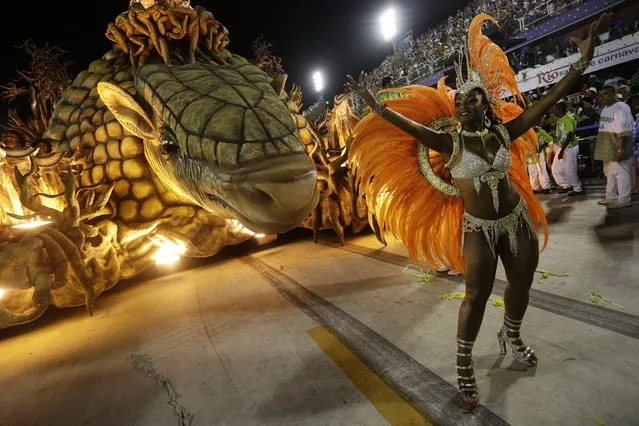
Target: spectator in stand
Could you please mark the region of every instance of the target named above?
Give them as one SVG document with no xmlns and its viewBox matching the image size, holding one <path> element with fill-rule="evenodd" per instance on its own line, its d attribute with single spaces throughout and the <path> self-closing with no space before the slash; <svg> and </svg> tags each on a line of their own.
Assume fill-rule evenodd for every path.
<svg viewBox="0 0 639 426">
<path fill-rule="evenodd" d="M 625 84 L 618 86 L 616 93 L 617 99 L 623 102 L 627 102 L 630 96 L 630 87 Z"/>
<path fill-rule="evenodd" d="M 593 87 L 598 90 L 599 89 L 604 86 L 603 85 L 603 84 L 597 75 L 593 73 L 588 76 L 590 86 Z"/>
<path fill-rule="evenodd" d="M 619 86 L 620 85 L 620 81 L 624 81 L 624 80 L 621 76 L 615 75 L 614 71 L 609 71 L 608 75 L 608 79 L 604 81 L 603 86 L 610 86 L 612 87 L 616 90 Z"/>
<path fill-rule="evenodd" d="M 551 183 L 546 164 L 546 150 L 553 141 L 552 137 L 540 127 L 538 123 L 534 128 L 538 141 L 538 153 L 529 155 L 527 163 L 528 163 L 528 171 L 531 185 L 535 193 L 542 193 L 549 194 L 551 190 Z"/>
<path fill-rule="evenodd" d="M 620 39 L 622 36 L 622 34 L 619 28 L 619 24 L 616 24 L 614 27 L 609 30 L 609 35 L 608 40 L 610 41 Z"/>
<path fill-rule="evenodd" d="M 593 100 L 593 105 L 594 107 L 598 106 L 598 98 L 597 94 L 598 90 L 596 87 L 592 86 L 588 89 L 587 97 L 588 97 Z"/>
<path fill-rule="evenodd" d="M 559 193 L 563 194 L 567 193 L 570 196 L 583 195 L 584 191 L 578 175 L 578 161 L 579 145 L 576 136 L 576 122 L 574 118 L 567 113 L 568 107 L 567 103 L 562 100 L 555 105 L 553 112 L 557 119 L 555 135 L 556 144 L 554 144 L 555 157 L 552 166 L 552 172 L 555 182 L 560 186 Z"/>
<path fill-rule="evenodd" d="M 580 96 L 584 97 L 588 97 L 589 95 L 588 91 L 589 89 L 588 85 L 587 83 L 583 83 L 581 86 L 580 92 Z"/>
<path fill-rule="evenodd" d="M 546 63 L 546 56 L 539 45 L 537 45 L 534 50 L 533 57 L 534 55 L 534 61 L 535 67 L 543 65 L 547 64 Z"/>
<path fill-rule="evenodd" d="M 594 103 L 592 98 L 588 97 L 583 97 L 581 100 L 581 109 L 576 117 L 577 124 L 578 128 L 597 125 L 599 121 L 599 114 L 594 107 Z M 592 136 L 597 134 L 597 128 L 582 130 L 581 136 Z"/>
<path fill-rule="evenodd" d="M 626 19 L 623 19 L 619 26 L 620 34 L 621 32 L 621 37 L 632 34 L 634 32 L 633 29 L 633 22 L 628 18 L 624 18 Z"/>
<path fill-rule="evenodd" d="M 553 54 L 552 54 L 555 60 L 566 57 L 567 56 L 565 50 L 561 48 L 559 44 L 555 44 L 555 46 Z"/>
<path fill-rule="evenodd" d="M 632 152 L 632 133 L 634 125 L 634 121 L 630 107 L 626 104 L 617 100 L 615 89 L 611 86 L 605 86 L 599 92 L 600 104 L 604 107 L 601 112 L 600 125 L 595 150 L 595 160 L 604 161 L 604 173 L 607 179 L 606 192 L 606 198 L 597 202 L 609 208 L 621 208 L 630 206 L 632 186 L 630 171 Z"/>
<path fill-rule="evenodd" d="M 608 73 L 608 77 L 603 83 L 604 86 L 610 86 L 616 89 L 616 85 L 615 76 L 614 72 L 610 71 Z"/>
</svg>

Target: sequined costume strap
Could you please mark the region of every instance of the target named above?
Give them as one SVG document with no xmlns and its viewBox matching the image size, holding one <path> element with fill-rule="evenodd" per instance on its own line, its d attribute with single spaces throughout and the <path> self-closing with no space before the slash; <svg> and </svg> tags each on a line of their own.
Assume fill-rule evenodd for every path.
<svg viewBox="0 0 639 426">
<path fill-rule="evenodd" d="M 508 149 L 509 150 L 511 146 L 512 142 L 510 138 L 510 136 L 507 130 L 504 125 L 500 124 L 494 126 L 494 128 L 500 135 L 507 150 Z"/>
<path fill-rule="evenodd" d="M 439 191 L 445 194 L 453 196 L 458 196 L 461 194 L 455 185 L 444 180 L 434 171 L 430 161 L 430 153 L 428 148 L 422 144 L 418 144 L 418 160 L 421 171 L 430 184 Z M 449 133 L 453 139 L 453 150 L 451 156 L 451 160 L 443 166 L 447 168 L 454 158 L 456 162 L 460 150 L 459 143 L 459 135 L 453 133 Z"/>
<path fill-rule="evenodd" d="M 452 152 L 449 161 L 445 164 L 445 168 L 449 169 L 453 166 L 458 162 L 461 148 L 461 140 L 459 134 L 456 132 L 447 133 L 451 136 L 453 142 L 452 147 Z"/>
</svg>

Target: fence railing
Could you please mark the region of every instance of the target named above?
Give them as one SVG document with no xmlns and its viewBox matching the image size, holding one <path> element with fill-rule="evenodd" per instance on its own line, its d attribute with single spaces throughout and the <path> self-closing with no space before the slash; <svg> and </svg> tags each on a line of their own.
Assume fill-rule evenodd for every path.
<svg viewBox="0 0 639 426">
<path fill-rule="evenodd" d="M 524 16 L 517 19 L 519 26 L 518 30 L 515 31 L 516 34 L 526 31 L 542 21 L 548 19 L 549 15 L 557 15 L 581 3 L 584 0 L 570 0 L 558 2 L 556 1 L 550 0 L 529 10 Z M 530 21 L 526 21 L 526 17 L 530 14 L 540 16 Z"/>
</svg>

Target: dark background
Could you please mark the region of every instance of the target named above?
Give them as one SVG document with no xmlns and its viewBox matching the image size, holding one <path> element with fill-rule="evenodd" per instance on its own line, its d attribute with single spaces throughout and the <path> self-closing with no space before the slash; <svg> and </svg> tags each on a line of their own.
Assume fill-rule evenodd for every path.
<svg viewBox="0 0 639 426">
<path fill-rule="evenodd" d="M 461 0 L 440 1 L 434 0 L 397 0 L 393 2 L 382 0 L 327 0 L 315 1 L 293 0 L 262 1 L 258 2 L 245 0 L 225 1 L 191 0 L 191 6 L 202 5 L 229 29 L 231 42 L 228 49 L 248 58 L 252 57 L 251 41 L 261 35 L 274 45 L 274 53 L 283 58 L 284 67 L 289 76 L 288 82 L 299 84 L 304 92 L 304 105 L 309 106 L 316 99 L 310 74 L 316 69 L 323 70 L 326 82 L 324 98 L 329 99 L 342 92 L 346 73 L 359 74 L 360 70 L 373 70 L 392 50 L 392 44 L 381 37 L 379 26 L 379 14 L 389 6 L 395 7 L 399 20 L 399 35 L 412 29 L 415 36 L 445 19 L 468 2 Z M 56 46 L 68 52 L 60 58 L 72 62 L 71 71 L 74 76 L 111 48 L 104 34 L 108 23 L 128 8 L 129 0 L 102 0 L 84 1 L 76 0 L 32 2 L 19 1 L 4 2 L 2 8 L 3 22 L 0 26 L 1 53 L 0 84 L 5 84 L 18 77 L 16 71 L 27 68 L 29 57 L 15 46 L 29 39 L 40 45 Z M 1 121 L 6 117 L 6 104 L 2 110 Z"/>
</svg>

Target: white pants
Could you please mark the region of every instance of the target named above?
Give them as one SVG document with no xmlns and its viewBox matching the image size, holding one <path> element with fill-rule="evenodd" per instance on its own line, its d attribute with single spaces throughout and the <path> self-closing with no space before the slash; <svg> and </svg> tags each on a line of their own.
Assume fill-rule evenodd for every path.
<svg viewBox="0 0 639 426">
<path fill-rule="evenodd" d="M 579 192 L 583 190 L 582 185 L 578 176 L 578 161 L 579 145 L 567 148 L 564 153 L 563 159 L 558 158 L 560 150 L 561 150 L 559 146 L 555 146 L 555 156 L 552 167 L 552 174 L 555 181 L 559 186 L 565 189 L 572 187 L 572 191 Z"/>
<path fill-rule="evenodd" d="M 630 173 L 631 163 L 632 159 L 620 162 L 616 162 L 612 161 L 608 162 L 604 162 L 604 173 L 607 179 L 606 190 L 606 200 L 617 200 L 624 203 L 631 201 L 632 182 Z"/>
<path fill-rule="evenodd" d="M 550 177 L 547 170 L 546 163 L 545 154 L 540 152 L 539 157 L 539 162 L 535 164 L 529 164 L 527 165 L 531 185 L 534 191 L 539 191 L 551 188 Z"/>
</svg>

